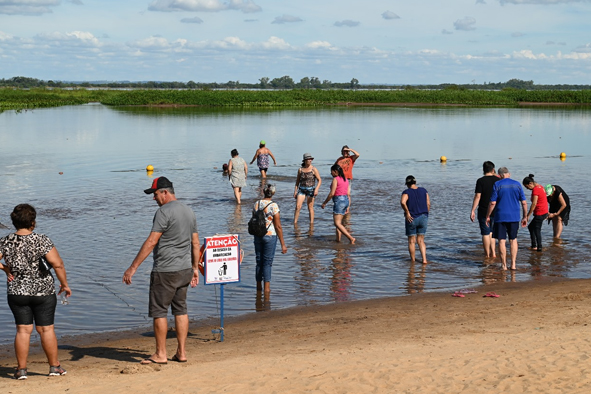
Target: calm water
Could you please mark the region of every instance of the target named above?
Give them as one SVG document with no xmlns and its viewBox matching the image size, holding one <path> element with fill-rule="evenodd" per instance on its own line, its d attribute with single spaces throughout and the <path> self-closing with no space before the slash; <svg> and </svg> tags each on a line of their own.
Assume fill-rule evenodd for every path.
<svg viewBox="0 0 591 394">
<path fill-rule="evenodd" d="M 256 310 L 409 294 L 414 292 L 458 289 L 498 281 L 525 281 L 552 276 L 589 279 L 590 233 L 581 225 L 590 221 L 589 183 L 580 181 L 588 176 L 591 135 L 591 111 L 578 109 L 338 108 L 323 109 L 225 111 L 192 109 L 117 109 L 96 105 L 0 113 L 0 181 L 3 198 L 0 202 L 0 222 L 10 226 L 10 212 L 17 203 L 29 202 L 38 208 L 38 231 L 52 238 L 66 263 L 73 296 L 69 305 L 58 305 L 56 323 L 58 335 L 125 329 L 152 324 L 147 315 L 147 290 L 151 258 L 144 262 L 130 287 L 121 283 L 122 276 L 147 236 L 157 204 L 142 191 L 152 183 L 144 168 L 151 163 L 156 169 L 153 176 L 167 176 L 174 182 L 177 196 L 196 211 L 201 238 L 221 233 L 240 233 L 245 253 L 241 283 L 225 286 L 226 315 L 245 314 Z M 475 185 L 483 160 L 492 160 L 498 166 L 508 166 L 517 181 L 533 172 L 540 183 L 560 184 L 570 196 L 574 208 L 562 244 L 552 245 L 550 225 L 542 228 L 546 249 L 542 254 L 520 249 L 516 274 L 504 274 L 497 264 L 484 264 L 478 227 L 468 219 Z M 243 207 L 234 204 L 231 187 L 219 169 L 235 147 L 248 162 L 263 138 L 278 160 L 278 167 L 271 167 L 269 181 L 277 184 L 276 200 L 280 205 L 288 251 L 287 255 L 276 254 L 270 303 L 263 304 L 255 297 L 253 240 L 245 231 L 251 207 L 261 188 L 256 165 L 251 166 Z M 353 207 L 349 225 L 359 245 L 335 244 L 331 209 L 321 210 L 319 205 L 328 192 L 331 166 L 345 143 L 362 154 L 354 169 Z M 427 237 L 429 265 L 410 265 L 399 200 L 405 176 L 412 174 L 430 193 L 432 206 Z M 302 212 L 299 227 L 294 228 L 292 218 L 295 203 L 292 196 L 297 169 L 305 152 L 311 152 L 324 179 L 313 232 L 308 228 L 307 211 Z M 218 315 L 219 287 L 201 285 L 190 291 L 190 317 L 195 320 Z M 4 300 L 0 306 L 0 345 L 13 341 L 12 316 Z M 523 247 L 529 244 L 527 229 L 520 231 L 519 240 Z M 562 151 L 569 155 L 564 162 L 557 158 Z M 449 157 L 446 165 L 438 162 L 441 155 Z M 0 237 L 11 231 L 0 229 Z M 4 280 L 0 292 L 5 292 Z"/>
</svg>

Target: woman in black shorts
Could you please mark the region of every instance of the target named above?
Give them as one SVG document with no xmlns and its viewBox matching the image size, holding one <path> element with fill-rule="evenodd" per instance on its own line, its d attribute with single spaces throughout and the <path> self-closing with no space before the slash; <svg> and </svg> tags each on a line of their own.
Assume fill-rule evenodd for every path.
<svg viewBox="0 0 591 394">
<path fill-rule="evenodd" d="M 58 294 L 64 293 L 68 298 L 72 293 L 68 286 L 66 272 L 62 259 L 50 239 L 45 235 L 34 233 L 36 214 L 35 208 L 28 204 L 21 204 L 16 206 L 11 214 L 12 223 L 16 227 L 16 232 L 0 239 L 0 260 L 4 259 L 4 264 L 0 263 L 0 267 L 7 275 L 8 304 L 12 311 L 16 324 L 15 349 L 18 366 L 13 378 L 21 380 L 27 378 L 27 360 L 31 336 L 34 322 L 50 366 L 49 376 L 56 376 L 65 375 L 67 371 L 62 368 L 58 359 L 58 351 L 57 340 L 54 329 L 54 318 L 57 301 L 54 279 L 50 271 L 42 269 L 41 258 L 44 257 L 49 264 L 53 268 L 60 283 L 60 289 Z"/>
</svg>

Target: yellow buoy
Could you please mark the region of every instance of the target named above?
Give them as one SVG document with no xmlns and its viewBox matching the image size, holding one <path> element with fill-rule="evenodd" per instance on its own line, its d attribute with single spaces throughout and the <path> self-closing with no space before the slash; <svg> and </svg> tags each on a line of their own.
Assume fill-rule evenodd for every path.
<svg viewBox="0 0 591 394">
<path fill-rule="evenodd" d="M 440 158 L 440 162 L 445 163 L 443 162 L 447 162 L 447 157 L 445 156 L 441 156 Z"/>
<path fill-rule="evenodd" d="M 560 158 L 562 159 L 566 158 L 566 154 L 565 152 L 561 152 L 560 154 Z"/>
<path fill-rule="evenodd" d="M 154 169 L 153 165 L 149 165 L 146 167 L 146 171 L 153 171 Z"/>
</svg>

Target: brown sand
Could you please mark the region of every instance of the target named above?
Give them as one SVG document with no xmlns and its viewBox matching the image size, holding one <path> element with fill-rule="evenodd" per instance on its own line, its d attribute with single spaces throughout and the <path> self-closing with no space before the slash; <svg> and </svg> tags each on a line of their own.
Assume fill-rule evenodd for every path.
<svg viewBox="0 0 591 394">
<path fill-rule="evenodd" d="M 142 366 L 137 361 L 150 355 L 154 347 L 153 338 L 144 332 L 125 339 L 123 334 L 99 337 L 102 342 L 84 345 L 65 338 L 60 341 L 60 360 L 69 373 L 62 377 L 46 377 L 47 365 L 42 354 L 31 355 L 29 362 L 29 379 L 23 382 L 10 379 L 15 363 L 11 350 L 0 354 L 0 393 L 110 393 L 133 392 L 158 393 L 299 393 L 304 392 L 339 393 L 588 393 L 591 389 L 590 338 L 591 280 L 548 280 L 525 283 L 492 284 L 478 289 L 478 293 L 455 299 L 449 294 L 416 294 L 411 296 L 264 312 L 226 321 L 224 343 L 212 340 L 211 326 L 192 327 L 188 341 L 189 362 L 182 364 L 169 361 L 168 365 Z M 172 332 L 169 341 L 169 357 L 174 354 L 175 340 Z M 482 297 L 491 290 L 499 294 L 499 298 Z"/>
</svg>

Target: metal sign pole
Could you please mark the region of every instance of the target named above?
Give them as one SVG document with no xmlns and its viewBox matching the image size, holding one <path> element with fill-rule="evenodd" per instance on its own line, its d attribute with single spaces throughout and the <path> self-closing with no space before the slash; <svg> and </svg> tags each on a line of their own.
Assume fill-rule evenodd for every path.
<svg viewBox="0 0 591 394">
<path fill-rule="evenodd" d="M 220 332 L 221 330 L 220 337 L 220 342 L 224 342 L 224 288 L 225 284 L 221 284 L 220 295 L 221 301 L 221 305 L 220 312 L 221 310 L 220 319 Z"/>
</svg>

